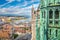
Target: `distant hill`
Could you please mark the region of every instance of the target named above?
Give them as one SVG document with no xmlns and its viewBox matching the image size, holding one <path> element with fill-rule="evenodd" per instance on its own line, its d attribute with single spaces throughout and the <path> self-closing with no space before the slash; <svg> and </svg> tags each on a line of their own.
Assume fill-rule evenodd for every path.
<svg viewBox="0 0 60 40">
<path fill-rule="evenodd" d="M 8 14 L 4 13 L 6 14 L 0 14 L 0 16 L 12 17 L 21 17 L 30 18 L 30 16 L 25 14 L 26 15 L 16 14 Z"/>
</svg>

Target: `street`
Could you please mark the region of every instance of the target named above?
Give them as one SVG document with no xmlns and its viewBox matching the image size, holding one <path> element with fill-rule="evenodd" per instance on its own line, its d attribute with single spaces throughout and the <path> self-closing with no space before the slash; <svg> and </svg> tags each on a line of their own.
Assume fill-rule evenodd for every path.
<svg viewBox="0 0 60 40">
<path fill-rule="evenodd" d="M 31 40 L 31 34 L 28 33 L 23 36 L 20 36 L 15 39 L 16 40 Z"/>
</svg>

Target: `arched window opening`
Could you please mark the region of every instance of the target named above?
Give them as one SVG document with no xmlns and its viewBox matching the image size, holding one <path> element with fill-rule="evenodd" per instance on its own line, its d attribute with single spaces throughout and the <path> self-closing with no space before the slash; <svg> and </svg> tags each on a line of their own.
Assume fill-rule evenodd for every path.
<svg viewBox="0 0 60 40">
<path fill-rule="evenodd" d="M 49 19 L 52 19 L 53 17 L 53 13 L 52 9 L 50 9 L 49 14 Z"/>
<path fill-rule="evenodd" d="M 55 18 L 58 19 L 59 17 L 59 11 L 60 10 L 56 9 L 55 14 Z"/>
<path fill-rule="evenodd" d="M 45 17 L 46 12 L 44 10 L 44 19 Z"/>
<path fill-rule="evenodd" d="M 57 36 L 58 30 L 56 30 L 56 38 Z"/>
<path fill-rule="evenodd" d="M 50 36 L 51 34 L 51 28 L 50 30 Z"/>
<path fill-rule="evenodd" d="M 42 13 L 42 19 L 43 17 L 43 11 Z"/>
<path fill-rule="evenodd" d="M 45 17 L 46 12 L 44 10 L 42 13 L 42 18 L 46 18 Z"/>
</svg>

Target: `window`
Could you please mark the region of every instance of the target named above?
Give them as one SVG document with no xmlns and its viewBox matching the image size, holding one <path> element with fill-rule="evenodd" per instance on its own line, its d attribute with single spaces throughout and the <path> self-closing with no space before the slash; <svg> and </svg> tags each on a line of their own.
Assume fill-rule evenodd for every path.
<svg viewBox="0 0 60 40">
<path fill-rule="evenodd" d="M 56 9 L 55 14 L 55 18 L 58 19 L 59 17 L 59 11 L 60 10 Z"/>
<path fill-rule="evenodd" d="M 46 11 L 42 12 L 42 18 L 45 18 L 45 12 Z"/>
<path fill-rule="evenodd" d="M 45 14 L 46 14 L 44 10 L 44 17 L 45 19 Z"/>
<path fill-rule="evenodd" d="M 51 34 L 51 28 L 50 30 L 50 36 Z"/>
<path fill-rule="evenodd" d="M 55 20 L 55 24 L 58 24 L 60 22 L 56 21 Z"/>
<path fill-rule="evenodd" d="M 43 11 L 42 13 L 42 19 L 43 17 Z"/>
<path fill-rule="evenodd" d="M 50 9 L 49 14 L 49 18 L 52 19 L 53 17 L 53 13 L 52 9 Z"/>
<path fill-rule="evenodd" d="M 57 36 L 58 30 L 56 30 L 56 38 Z"/>
<path fill-rule="evenodd" d="M 52 21 L 48 22 L 51 24 L 52 24 Z"/>
</svg>

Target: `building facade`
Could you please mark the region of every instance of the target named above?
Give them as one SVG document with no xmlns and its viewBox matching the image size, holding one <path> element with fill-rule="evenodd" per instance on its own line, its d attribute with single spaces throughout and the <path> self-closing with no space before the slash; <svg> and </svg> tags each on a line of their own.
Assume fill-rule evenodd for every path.
<svg viewBox="0 0 60 40">
<path fill-rule="evenodd" d="M 40 40 L 60 40 L 60 0 L 40 0 L 41 4 L 40 5 Z"/>
<path fill-rule="evenodd" d="M 10 24 L 6 24 L 2 25 L 2 27 L 0 29 L 0 40 L 10 40 L 11 38 L 12 32 L 11 34 L 12 29 L 11 31 L 12 27 Z"/>
<path fill-rule="evenodd" d="M 30 22 L 26 23 L 22 23 L 18 25 L 15 25 L 14 28 L 16 29 L 13 31 L 19 35 L 27 33 L 31 33 L 30 30 L 31 32 L 31 27 L 29 23 Z"/>
</svg>

